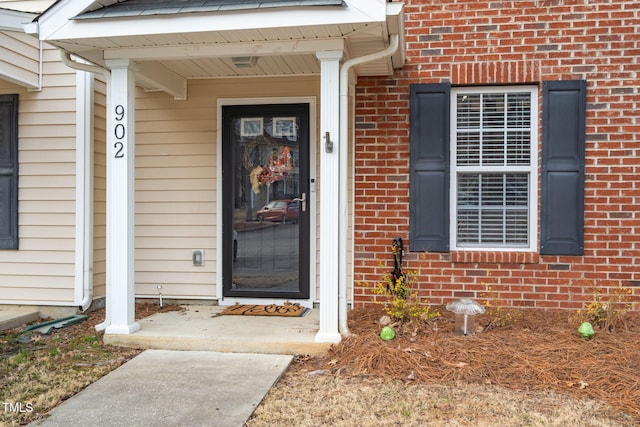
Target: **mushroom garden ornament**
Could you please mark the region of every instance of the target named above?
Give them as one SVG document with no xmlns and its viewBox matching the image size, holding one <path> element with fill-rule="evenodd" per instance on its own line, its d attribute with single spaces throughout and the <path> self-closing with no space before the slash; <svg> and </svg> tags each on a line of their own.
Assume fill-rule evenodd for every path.
<svg viewBox="0 0 640 427">
<path fill-rule="evenodd" d="M 461 298 L 447 304 L 446 309 L 455 313 L 455 326 L 454 335 L 475 335 L 475 318 L 476 314 L 481 314 L 485 312 L 486 309 L 470 298 Z"/>
</svg>

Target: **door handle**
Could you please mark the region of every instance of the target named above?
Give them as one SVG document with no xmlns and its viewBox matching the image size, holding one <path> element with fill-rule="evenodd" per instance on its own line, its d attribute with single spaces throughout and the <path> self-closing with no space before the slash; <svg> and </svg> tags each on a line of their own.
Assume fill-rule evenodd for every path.
<svg viewBox="0 0 640 427">
<path fill-rule="evenodd" d="M 298 197 L 292 199 L 292 201 L 297 201 L 301 203 L 301 210 L 304 212 L 306 212 L 306 193 L 302 193 L 301 197 L 298 198 Z"/>
</svg>

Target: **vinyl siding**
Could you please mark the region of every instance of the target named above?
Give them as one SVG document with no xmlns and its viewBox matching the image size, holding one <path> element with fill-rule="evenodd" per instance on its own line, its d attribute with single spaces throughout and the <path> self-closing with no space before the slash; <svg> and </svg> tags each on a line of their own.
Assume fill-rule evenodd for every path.
<svg viewBox="0 0 640 427">
<path fill-rule="evenodd" d="M 13 31 L 0 31 L 0 78 L 10 81 L 15 84 L 19 84 L 34 88 L 38 87 L 39 83 L 39 42 L 34 38 L 25 34 Z"/>
<path fill-rule="evenodd" d="M 204 299 L 216 299 L 216 293 L 216 204 L 217 102 L 218 98 L 243 98 L 319 96 L 319 81 L 317 76 L 293 79 L 271 78 L 268 82 L 245 79 L 217 81 L 201 80 L 189 81 L 189 98 L 185 101 L 175 101 L 165 94 L 137 91 L 136 130 L 136 296 L 157 297 L 159 284 L 165 297 Z M 0 303 L 72 305 L 74 289 L 75 177 L 75 75 L 58 62 L 58 52 L 47 50 L 45 54 L 45 86 L 41 92 L 30 92 L 6 82 L 0 82 L 0 93 L 20 93 L 20 251 L 0 251 Z M 106 175 L 105 84 L 97 79 L 95 84 L 94 165 L 94 297 L 104 296 L 106 284 Z M 191 249 L 205 249 L 205 266 L 195 268 L 191 262 Z M 316 246 L 320 235 L 318 219 L 321 178 L 316 175 Z M 316 170 L 319 170 L 319 155 L 315 154 Z"/>
<path fill-rule="evenodd" d="M 138 93 L 136 116 L 136 292 L 138 296 L 157 296 L 159 284 L 164 297 L 216 299 L 216 225 L 216 188 L 219 172 L 216 168 L 217 160 L 217 102 L 219 98 L 245 98 L 319 96 L 319 81 L 317 77 L 298 78 L 272 78 L 268 80 L 230 79 L 222 81 L 208 80 L 189 81 L 187 101 L 175 101 L 164 93 Z M 205 249 L 205 265 L 197 267 L 192 265 L 190 252 L 194 249 Z"/>
<path fill-rule="evenodd" d="M 215 92 L 206 85 L 191 91 L 188 101 L 175 101 L 164 93 L 139 93 L 136 111 L 136 261 L 135 269 L 136 294 L 142 296 L 154 296 L 158 294 L 157 286 L 161 284 L 163 296 L 182 298 L 212 298 L 215 294 L 215 203 L 216 195 Z M 191 263 L 191 249 L 205 249 L 206 260 L 204 267 L 193 267 Z"/>
<path fill-rule="evenodd" d="M 75 73 L 60 64 L 58 50 L 47 48 L 44 52 L 43 70 L 46 75 L 42 91 L 30 91 L 5 80 L 0 80 L 0 94 L 19 94 L 19 250 L 0 250 L 0 304 L 73 305 L 74 301 L 75 169 Z"/>
<path fill-rule="evenodd" d="M 94 167 L 93 175 L 94 183 L 93 197 L 94 201 L 93 226 L 94 233 L 93 240 L 93 278 L 94 298 L 106 296 L 106 171 L 106 83 L 96 74 L 94 82 Z"/>
</svg>

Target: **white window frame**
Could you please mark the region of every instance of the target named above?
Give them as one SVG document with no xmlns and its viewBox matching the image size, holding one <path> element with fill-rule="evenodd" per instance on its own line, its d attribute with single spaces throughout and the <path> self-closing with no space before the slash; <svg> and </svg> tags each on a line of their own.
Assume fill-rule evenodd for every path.
<svg viewBox="0 0 640 427">
<path fill-rule="evenodd" d="M 538 212 L 537 208 L 538 194 L 538 157 L 539 153 L 538 132 L 539 121 L 538 110 L 538 86 L 522 86 L 468 87 L 457 87 L 451 89 L 450 115 L 451 119 L 450 150 L 450 244 L 451 250 L 496 251 L 537 251 L 537 232 Z M 530 164 L 525 166 L 457 166 L 457 110 L 456 99 L 459 94 L 476 94 L 529 92 L 531 97 L 531 108 L 530 133 L 531 137 L 530 156 Z M 485 172 L 492 173 L 517 172 L 529 174 L 529 192 L 528 209 L 529 213 L 528 234 L 528 245 L 517 246 L 513 245 L 458 245 L 457 224 L 457 198 L 458 174 L 464 172 L 468 173 Z"/>
</svg>

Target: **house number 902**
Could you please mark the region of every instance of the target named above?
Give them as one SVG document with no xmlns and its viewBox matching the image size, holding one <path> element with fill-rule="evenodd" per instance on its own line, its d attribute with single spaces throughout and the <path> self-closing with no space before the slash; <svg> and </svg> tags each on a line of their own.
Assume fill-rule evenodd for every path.
<svg viewBox="0 0 640 427">
<path fill-rule="evenodd" d="M 114 128 L 114 134 L 116 141 L 114 144 L 115 153 L 114 158 L 124 158 L 124 144 L 123 140 L 125 136 L 125 126 L 122 122 L 125 116 L 125 110 L 124 106 L 119 104 L 115 106 L 115 116 L 116 124 Z"/>
</svg>

